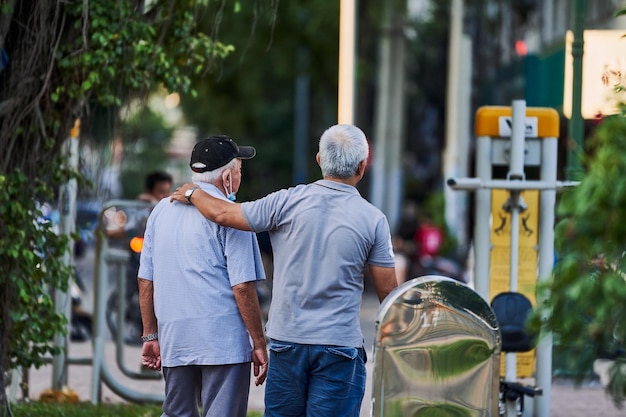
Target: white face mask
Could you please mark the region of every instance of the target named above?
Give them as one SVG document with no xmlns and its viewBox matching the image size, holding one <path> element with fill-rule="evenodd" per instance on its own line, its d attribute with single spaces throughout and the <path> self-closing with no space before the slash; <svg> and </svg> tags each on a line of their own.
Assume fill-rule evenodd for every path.
<svg viewBox="0 0 626 417">
<path fill-rule="evenodd" d="M 232 176 L 229 176 L 229 186 L 231 191 L 229 192 L 225 188 L 226 194 L 227 192 L 226 198 L 231 201 L 236 201 L 236 196 L 234 192 L 232 190 Z"/>
</svg>

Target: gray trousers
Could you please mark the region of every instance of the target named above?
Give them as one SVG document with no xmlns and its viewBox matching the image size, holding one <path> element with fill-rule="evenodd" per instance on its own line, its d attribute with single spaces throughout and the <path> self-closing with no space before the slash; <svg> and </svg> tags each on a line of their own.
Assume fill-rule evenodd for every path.
<svg viewBox="0 0 626 417">
<path fill-rule="evenodd" d="M 246 417 L 250 385 L 251 363 L 198 366 L 164 367 L 163 371 L 165 382 L 165 398 L 162 417 L 200 417 L 198 408 L 202 407 L 202 417 Z"/>
</svg>

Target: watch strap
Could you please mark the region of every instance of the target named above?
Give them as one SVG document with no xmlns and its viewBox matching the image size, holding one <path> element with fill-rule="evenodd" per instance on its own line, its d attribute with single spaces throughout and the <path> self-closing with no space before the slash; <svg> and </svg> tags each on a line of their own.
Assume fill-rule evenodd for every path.
<svg viewBox="0 0 626 417">
<path fill-rule="evenodd" d="M 148 341 L 158 340 L 158 333 L 153 333 L 143 336 L 141 336 L 141 340 L 144 342 L 150 342 Z"/>
<path fill-rule="evenodd" d="M 191 197 L 192 195 L 195 191 L 196 190 L 200 188 L 199 186 L 193 186 L 193 187 L 186 191 L 185 194 L 185 199 L 186 199 L 188 204 L 191 204 Z"/>
</svg>

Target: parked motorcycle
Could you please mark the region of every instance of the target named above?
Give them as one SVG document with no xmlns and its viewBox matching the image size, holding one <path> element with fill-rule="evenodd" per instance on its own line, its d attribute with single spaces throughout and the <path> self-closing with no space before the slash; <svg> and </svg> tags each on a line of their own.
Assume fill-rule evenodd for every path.
<svg viewBox="0 0 626 417">
<path fill-rule="evenodd" d="M 124 343 L 132 345 L 141 345 L 142 323 L 139 301 L 139 294 L 137 280 L 137 275 L 139 267 L 141 251 L 143 244 L 143 237 L 135 237 L 130 240 L 129 247 L 130 256 L 126 267 L 125 286 L 125 297 L 123 309 L 124 319 Z M 116 287 L 110 294 L 107 300 L 106 307 L 106 320 L 107 326 L 113 338 L 117 338 L 118 331 L 119 297 L 118 291 Z"/>
<path fill-rule="evenodd" d="M 126 261 L 121 256 L 120 260 L 126 264 L 118 265 L 123 270 L 115 269 L 114 286 L 108 297 L 105 308 L 105 319 L 112 338 L 117 340 L 119 331 L 118 316 L 121 316 L 123 330 L 122 339 L 125 344 L 140 345 L 143 328 L 139 304 L 139 294 L 137 280 L 142 246 L 146 223 L 153 206 L 144 202 L 120 200 L 120 204 L 108 208 L 103 214 L 101 228 L 108 238 L 109 246 L 120 252 L 129 254 Z M 122 277 L 125 292 L 124 299 L 120 301 L 119 282 Z M 120 278 L 118 274 L 124 275 Z"/>
</svg>

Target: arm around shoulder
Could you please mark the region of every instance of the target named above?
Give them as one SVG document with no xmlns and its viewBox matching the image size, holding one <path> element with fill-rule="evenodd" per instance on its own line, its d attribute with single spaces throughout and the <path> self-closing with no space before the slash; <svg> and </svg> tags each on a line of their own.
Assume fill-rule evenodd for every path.
<svg viewBox="0 0 626 417">
<path fill-rule="evenodd" d="M 185 184 L 177 189 L 170 197 L 170 201 L 176 201 L 187 204 L 191 203 L 200 211 L 202 215 L 211 221 L 221 225 L 247 231 L 251 230 L 246 221 L 243 215 L 240 204 L 229 202 L 212 196 L 200 189 L 196 189 L 189 198 L 185 197 L 185 191 L 198 187 L 194 184 Z"/>
<path fill-rule="evenodd" d="M 223 226 L 235 228 L 241 230 L 249 231 L 251 230 L 246 221 L 241 209 L 241 204 L 228 202 L 212 196 L 202 190 L 198 190 L 190 197 L 190 202 L 208 219 Z"/>
</svg>

